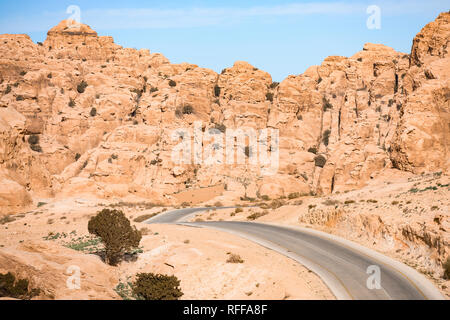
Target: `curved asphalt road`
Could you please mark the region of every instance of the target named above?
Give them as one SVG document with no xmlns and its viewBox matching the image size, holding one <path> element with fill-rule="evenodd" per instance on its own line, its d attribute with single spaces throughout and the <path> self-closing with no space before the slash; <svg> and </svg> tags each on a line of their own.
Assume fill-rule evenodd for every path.
<svg viewBox="0 0 450 320">
<path fill-rule="evenodd" d="M 172 211 L 161 214 L 145 222 L 151 224 L 180 224 L 193 227 L 204 227 L 216 229 L 232 233 L 260 244 L 283 254 L 301 263 L 314 272 L 322 279 L 338 299 L 377 300 L 407 300 L 444 299 L 439 291 L 424 277 L 415 270 L 376 252 L 346 240 L 314 230 L 250 222 L 198 222 L 192 223 L 184 222 L 201 211 L 216 209 L 226 209 L 225 208 L 191 208 Z M 374 271 L 368 272 L 369 267 L 376 269 L 379 268 L 380 274 L 380 288 L 369 289 L 367 283 L 374 283 L 369 280 Z"/>
</svg>

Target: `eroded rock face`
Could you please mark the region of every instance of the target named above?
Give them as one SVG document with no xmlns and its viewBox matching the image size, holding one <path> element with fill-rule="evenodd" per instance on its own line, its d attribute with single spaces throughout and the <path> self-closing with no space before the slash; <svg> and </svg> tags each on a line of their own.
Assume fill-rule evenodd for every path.
<svg viewBox="0 0 450 320">
<path fill-rule="evenodd" d="M 79 195 L 102 198 L 141 198 L 164 202 L 177 202 L 172 195 L 182 191 L 222 184 L 231 198 L 267 195 L 274 197 L 287 196 L 291 193 L 328 193 L 358 188 L 387 167 L 414 172 L 449 170 L 449 64 L 447 46 L 450 33 L 450 13 L 443 13 L 419 33 L 414 40 L 411 56 L 379 44 L 366 44 L 362 50 L 351 57 L 327 57 L 320 66 L 312 66 L 302 75 L 290 76 L 280 83 L 273 83 L 270 75 L 241 60 L 219 73 L 187 63 L 171 64 L 163 55 L 145 50 L 126 49 L 114 43 L 112 37 L 100 37 L 89 26 L 63 21 L 48 32 L 47 40 L 42 44 L 34 44 L 27 35 L 0 35 L 0 123 L 2 139 L 0 143 L 0 165 L 8 179 L 22 188 L 22 206 L 28 205 L 31 197 Z M 194 130 L 195 122 L 201 122 L 199 130 L 208 136 L 203 142 L 204 147 L 214 147 L 213 135 L 208 135 L 210 129 L 220 130 L 246 128 L 261 129 L 270 128 L 279 129 L 279 168 L 274 176 L 264 176 L 259 165 L 231 165 L 181 164 L 172 162 L 172 151 L 180 141 L 172 137 L 173 130 L 183 128 Z M 240 150 L 248 155 L 256 150 Z"/>
</svg>

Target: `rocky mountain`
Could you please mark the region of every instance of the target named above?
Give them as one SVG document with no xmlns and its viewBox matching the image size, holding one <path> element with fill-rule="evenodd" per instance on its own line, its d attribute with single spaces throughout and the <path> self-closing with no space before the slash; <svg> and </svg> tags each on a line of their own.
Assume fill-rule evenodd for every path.
<svg viewBox="0 0 450 320">
<path fill-rule="evenodd" d="M 172 64 L 162 54 L 120 47 L 109 37 L 100 36 L 87 25 L 75 26 L 72 21 L 63 21 L 49 31 L 45 42 L 34 44 L 28 35 L 0 35 L 0 204 L 3 213 L 15 212 L 34 205 L 42 198 L 91 197 L 102 199 L 143 199 L 147 201 L 176 204 L 180 193 L 215 186 L 222 186 L 224 199 L 238 199 L 244 195 L 252 198 L 267 195 L 274 199 L 292 194 L 329 194 L 360 188 L 386 169 L 396 169 L 417 174 L 440 171 L 448 173 L 450 166 L 450 59 L 447 48 L 450 37 L 450 13 L 442 13 L 413 39 L 411 54 L 401 53 L 381 44 L 366 44 L 362 50 L 351 57 L 332 56 L 298 76 L 290 76 L 280 83 L 273 82 L 270 74 L 240 60 L 220 73 L 191 64 Z M 275 175 L 262 175 L 259 165 L 227 165 L 177 164 L 172 161 L 172 151 L 179 142 L 171 135 L 178 128 L 193 128 L 196 121 L 201 121 L 203 133 L 209 129 L 268 128 L 279 130 L 279 169 Z M 251 146 L 242 151 L 248 155 L 254 151 Z M 204 147 L 213 142 L 203 141 Z"/>
</svg>

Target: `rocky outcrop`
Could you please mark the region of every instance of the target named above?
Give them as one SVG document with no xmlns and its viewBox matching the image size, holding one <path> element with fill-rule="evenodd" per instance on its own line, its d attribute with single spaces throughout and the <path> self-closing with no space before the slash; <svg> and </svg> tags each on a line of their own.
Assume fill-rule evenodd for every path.
<svg viewBox="0 0 450 320">
<path fill-rule="evenodd" d="M 222 184 L 231 198 L 263 196 L 280 197 L 295 193 L 303 194 L 340 192 L 361 187 L 382 171 L 392 167 L 417 173 L 431 171 L 449 170 L 449 62 L 446 48 L 450 32 L 450 13 L 443 13 L 419 33 L 414 40 L 411 55 L 397 52 L 391 48 L 377 44 L 366 44 L 362 51 L 349 58 L 332 56 L 298 76 L 290 76 L 280 83 L 273 82 L 269 74 L 240 60 L 220 74 L 188 63 L 172 64 L 162 55 L 144 50 L 127 49 L 115 44 L 112 38 L 100 36 L 88 26 L 65 20 L 50 30 L 44 44 L 34 44 L 27 35 L 0 35 L 0 113 L 4 115 L 15 113 L 16 117 L 2 116 L 1 166 L 12 180 L 34 197 L 49 196 L 85 195 L 102 198 L 117 198 L 135 197 L 164 202 L 176 202 L 174 195 L 180 192 Z M 202 133 L 209 133 L 209 129 L 270 128 L 279 129 L 279 168 L 275 176 L 263 176 L 260 164 L 230 164 L 215 166 L 196 163 L 182 164 L 172 162 L 172 149 L 180 142 L 170 136 L 175 129 L 186 128 L 192 131 L 195 123 L 200 121 Z M 204 139 L 203 147 L 215 147 L 213 141 Z M 239 150 L 249 155 L 255 150 Z"/>
</svg>

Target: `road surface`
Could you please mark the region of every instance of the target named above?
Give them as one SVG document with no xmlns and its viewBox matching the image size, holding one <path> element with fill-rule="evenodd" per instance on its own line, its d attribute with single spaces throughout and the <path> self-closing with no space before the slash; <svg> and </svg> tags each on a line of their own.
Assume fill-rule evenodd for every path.
<svg viewBox="0 0 450 320">
<path fill-rule="evenodd" d="M 301 263 L 320 277 L 338 299 L 373 300 L 409 300 L 444 299 L 439 291 L 423 276 L 413 269 L 401 263 L 376 252 L 346 240 L 325 233 L 304 228 L 290 227 L 263 223 L 245 222 L 186 222 L 201 211 L 226 208 L 188 208 L 167 212 L 150 219 L 145 223 L 170 224 L 179 224 L 194 227 L 203 227 L 216 229 L 228 232 L 250 240 L 283 254 Z"/>
</svg>

